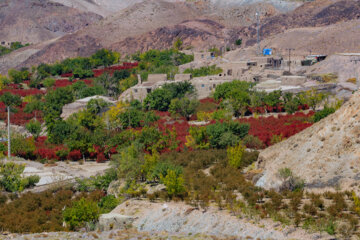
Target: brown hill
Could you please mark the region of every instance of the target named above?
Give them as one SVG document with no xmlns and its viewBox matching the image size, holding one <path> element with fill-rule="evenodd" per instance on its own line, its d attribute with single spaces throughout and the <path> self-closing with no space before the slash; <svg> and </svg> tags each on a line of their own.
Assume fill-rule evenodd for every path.
<svg viewBox="0 0 360 240">
<path fill-rule="evenodd" d="M 278 173 L 281 168 L 290 168 L 294 175 L 298 176 L 304 180 L 308 189 L 340 188 L 341 190 L 345 190 L 356 187 L 360 180 L 360 117 L 359 113 L 360 103 L 360 93 L 356 92 L 349 101 L 333 114 L 300 133 L 261 152 L 259 156 L 258 165 L 263 171 L 262 175 L 256 184 L 267 189 L 273 188 L 278 189 L 281 185 L 281 181 Z"/>
<path fill-rule="evenodd" d="M 331 55 L 336 53 L 349 52 L 358 52 L 360 48 L 359 37 L 360 39 L 360 19 L 333 24 L 328 26 L 314 27 L 305 27 L 286 30 L 285 32 L 274 35 L 265 39 L 260 43 L 261 47 L 270 47 L 275 50 L 275 54 L 281 54 L 287 56 L 286 48 L 294 48 L 293 55 L 302 56 L 307 56 L 311 52 L 314 54 L 320 54 Z"/>
<path fill-rule="evenodd" d="M 268 18 L 262 20 L 260 31 L 261 38 L 264 39 L 276 34 L 281 33 L 289 29 L 309 27 L 315 27 L 326 26 L 341 22 L 360 18 L 360 5 L 358 0 L 342 0 L 338 1 L 334 0 L 318 0 L 311 2 L 307 2 L 293 11 L 288 13 L 278 15 Z M 249 46 L 256 44 L 256 26 L 255 24 L 248 27 L 241 28 L 243 38 L 246 39 L 246 45 Z"/>
<path fill-rule="evenodd" d="M 212 46 L 224 46 L 226 42 L 227 44 L 235 42 L 232 31 L 224 27 L 223 25 L 211 20 L 205 19 L 199 19 L 195 20 L 190 20 L 176 25 L 163 27 L 142 35 L 134 37 L 129 37 L 120 42 L 115 43 L 111 45 L 111 49 L 127 54 L 136 52 L 137 51 L 145 51 L 151 49 L 164 49 L 171 48 L 173 45 L 174 39 L 181 38 L 183 42 L 184 47 L 191 47 L 198 50 L 208 49 Z"/>
<path fill-rule="evenodd" d="M 211 46 L 220 46 L 233 44 L 235 39 L 242 38 L 245 46 L 252 46 L 256 41 L 256 25 L 251 24 L 254 20 L 254 10 L 262 7 L 262 18 L 261 37 L 267 41 L 261 46 L 278 47 L 280 51 L 289 43 L 302 46 L 302 51 L 308 46 L 307 42 L 312 41 L 315 49 L 328 53 L 322 49 L 329 49 L 334 43 L 328 36 L 333 37 L 339 40 L 336 44 L 341 46 L 337 49 L 344 49 L 346 45 L 341 43 L 341 39 L 344 33 L 344 28 L 332 27 L 345 21 L 353 21 L 358 18 L 360 7 L 357 0 L 319 0 L 306 3 L 291 12 L 278 14 L 276 9 L 267 4 L 258 4 L 236 5 L 232 10 L 231 5 L 217 9 L 206 1 L 184 2 L 170 2 L 163 0 L 147 0 L 133 5 L 100 21 L 86 27 L 74 33 L 62 37 L 56 40 L 19 50 L 7 59 L 3 59 L 4 64 L 0 68 L 0 72 L 4 72 L 10 67 L 16 67 L 29 66 L 43 62 L 53 62 L 68 57 L 89 55 L 100 48 L 111 48 L 126 54 L 153 48 L 169 48 L 175 39 L 180 36 L 184 41 L 185 45 L 201 49 Z M 232 27 L 236 24 L 230 24 L 232 18 L 234 23 L 241 19 L 246 27 Z M 355 39 L 358 32 L 355 24 L 350 28 L 354 33 Z M 322 34 L 323 30 L 330 34 Z M 20 54 L 21 58 L 13 57 Z M 274 41 L 268 41 L 272 36 Z M 246 16 L 250 19 L 247 23 Z"/>
<path fill-rule="evenodd" d="M 70 8 L 63 5 L 45 0 L 4 0 L 0 2 L 0 41 L 10 42 L 19 41 L 25 43 L 37 43 L 55 38 L 60 37 L 68 33 L 72 33 L 86 26 L 98 21 L 103 18 L 101 16 L 93 13 L 85 12 Z"/>
<path fill-rule="evenodd" d="M 8 64 L 11 65 L 15 64 L 19 67 L 28 66 L 45 62 L 49 63 L 64 59 L 68 57 L 81 56 L 87 56 L 93 53 L 100 48 L 110 48 L 116 42 L 120 42 L 129 37 L 137 36 L 164 26 L 177 24 L 189 19 L 194 19 L 196 15 L 193 9 L 182 3 L 173 3 L 160 0 L 152 0 L 132 5 L 132 6 L 108 17 L 103 20 L 82 29 L 73 34 L 70 34 L 56 40 L 45 44 L 43 43 L 36 53 L 29 56 L 27 60 L 22 62 Z M 33 46 L 33 48 L 38 48 L 38 46 Z M 2 68 L 0 71 L 4 71 Z M 21 50 L 25 51 L 26 49 Z"/>
</svg>

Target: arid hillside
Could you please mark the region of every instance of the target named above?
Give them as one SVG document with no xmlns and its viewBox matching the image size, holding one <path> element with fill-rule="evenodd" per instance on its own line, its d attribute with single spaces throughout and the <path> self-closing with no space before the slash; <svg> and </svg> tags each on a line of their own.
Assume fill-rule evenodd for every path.
<svg viewBox="0 0 360 240">
<path fill-rule="evenodd" d="M 17 41 L 24 43 L 37 43 L 63 36 L 68 33 L 72 33 L 99 20 L 103 18 L 99 15 L 70 8 L 60 4 L 45 0 L 31 0 L 27 1 L 19 0 L 5 0 L 0 2 L 0 41 L 10 42 Z"/>
<path fill-rule="evenodd" d="M 360 107 L 360 95 L 357 91 L 349 101 L 333 114 L 301 132 L 280 143 L 268 148 L 259 154 L 258 167 L 263 170 L 262 175 L 256 185 L 269 189 L 273 188 L 277 189 L 281 186 L 282 182 L 279 176 L 279 170 L 283 168 L 290 168 L 295 176 L 302 178 L 305 182 L 306 189 L 310 189 L 339 188 L 343 190 L 353 189 L 359 191 L 355 186 L 359 183 L 360 157 L 360 116 L 358 111 Z"/>
<path fill-rule="evenodd" d="M 234 36 L 235 35 L 232 30 L 227 28 L 223 25 L 212 20 L 204 19 L 199 19 L 195 20 L 190 20 L 171 26 L 162 27 L 150 32 L 134 37 L 129 37 L 121 41 L 111 45 L 111 49 L 125 53 L 123 54 L 133 53 L 137 51 L 146 51 L 150 49 L 162 49 L 171 48 L 175 38 L 182 38 L 184 48 L 191 46 L 194 49 L 201 50 L 209 48 L 211 46 L 224 46 L 226 42 L 227 44 L 235 42 Z"/>
<path fill-rule="evenodd" d="M 177 24 L 187 20 L 195 18 L 196 14 L 192 9 L 182 4 L 178 4 L 162 1 L 150 1 L 139 3 L 123 10 L 116 14 L 85 28 L 73 34 L 67 35 L 57 40 L 43 45 L 40 50 L 30 56 L 26 61 L 19 64 L 19 66 L 28 66 L 45 62 L 53 62 L 64 59 L 68 57 L 83 56 L 87 56 L 93 53 L 100 48 L 108 48 L 116 42 L 120 42 L 128 37 L 134 37 L 156 29 L 165 26 Z"/>
<path fill-rule="evenodd" d="M 282 33 L 289 29 L 300 28 L 309 28 L 327 26 L 341 22 L 360 18 L 360 5 L 358 0 L 342 0 L 338 1 L 334 0 L 318 0 L 311 2 L 307 2 L 293 11 L 288 13 L 281 14 L 268 18 L 262 20 L 260 31 L 261 39 L 265 39 L 276 34 Z M 256 43 L 256 24 L 241 29 L 242 36 L 246 41 L 246 45 L 250 46 Z M 300 32 L 299 36 L 301 36 Z"/>
<path fill-rule="evenodd" d="M 357 0 L 320 0 L 305 3 L 294 10 L 280 13 L 279 6 L 272 2 L 262 3 L 255 1 L 227 1 L 223 3 L 215 1 L 199 1 L 191 2 L 156 0 L 147 0 L 130 6 L 110 15 L 104 19 L 89 25 L 72 34 L 68 34 L 56 39 L 16 51 L 5 58 L 0 59 L 3 63 L 0 67 L 0 72 L 4 73 L 10 68 L 28 66 L 45 62 L 53 62 L 75 56 L 87 56 L 102 48 L 109 48 L 127 54 L 154 48 L 160 49 L 169 48 L 177 37 L 182 37 L 185 46 L 191 46 L 197 49 L 206 49 L 213 46 L 233 45 L 236 39 L 242 38 L 245 47 L 252 47 L 256 42 L 256 26 L 254 13 L 259 10 L 261 14 L 261 36 L 263 40 L 262 47 L 271 47 L 281 52 L 289 46 L 298 50 L 300 54 L 308 54 L 310 48 L 314 52 L 330 54 L 340 51 L 355 51 L 358 45 L 355 40 L 359 33 L 357 18 L 359 17 L 360 7 Z M 291 10 L 290 6 L 281 10 Z M 296 1 L 292 7 L 300 4 Z M 122 7 L 127 6 L 124 0 Z"/>
<path fill-rule="evenodd" d="M 295 50 L 291 51 L 293 55 L 301 56 L 305 56 L 311 53 L 314 54 L 318 54 L 331 55 L 336 53 L 351 52 L 358 52 L 360 48 L 359 38 L 360 36 L 360 28 L 359 30 L 360 19 L 347 21 L 326 26 L 316 27 L 306 27 L 290 29 L 282 33 L 276 34 L 261 41 L 261 47 L 268 47 L 274 49 L 275 54 L 288 55 L 286 49 L 291 48 Z M 254 51 L 256 46 L 252 46 Z"/>
</svg>

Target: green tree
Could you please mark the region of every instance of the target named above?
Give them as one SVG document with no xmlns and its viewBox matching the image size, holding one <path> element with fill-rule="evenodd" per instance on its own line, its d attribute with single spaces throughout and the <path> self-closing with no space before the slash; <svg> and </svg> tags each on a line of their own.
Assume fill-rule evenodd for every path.
<svg viewBox="0 0 360 240">
<path fill-rule="evenodd" d="M 237 39 L 235 42 L 235 43 L 237 46 L 241 46 L 242 44 L 242 39 Z"/>
<path fill-rule="evenodd" d="M 230 93 L 236 90 L 236 91 L 240 91 L 249 92 L 252 87 L 254 84 L 249 82 L 243 81 L 231 81 L 233 82 L 228 82 L 218 85 L 215 90 L 214 94 L 214 98 L 215 100 L 226 99 L 230 98 Z"/>
<path fill-rule="evenodd" d="M 292 97 L 291 99 L 286 99 L 285 106 L 284 106 L 287 113 L 292 114 L 296 112 L 297 111 L 300 104 L 300 100 L 296 97 Z"/>
<path fill-rule="evenodd" d="M 223 72 L 223 70 L 215 65 L 213 65 L 211 66 L 201 67 L 197 69 L 189 68 L 184 71 L 184 73 L 191 74 L 193 78 L 194 77 L 198 77 L 212 75 L 217 75 Z"/>
<path fill-rule="evenodd" d="M 335 112 L 335 108 L 330 107 L 326 107 L 320 111 L 316 112 L 314 116 L 313 115 L 314 122 L 317 122 L 331 114 Z"/>
<path fill-rule="evenodd" d="M 7 162 L 9 163 L 1 164 L 0 162 L 0 190 L 1 188 L 9 192 L 14 192 L 23 191 L 25 188 L 33 186 L 38 182 L 39 182 L 40 178 L 37 176 L 31 176 L 24 178 L 21 175 L 25 169 L 25 165 L 19 164 L 17 164 L 13 162 Z"/>
<path fill-rule="evenodd" d="M 271 92 L 267 94 L 264 98 L 264 103 L 269 106 L 274 107 L 281 103 L 282 101 L 281 99 L 282 95 L 281 90 L 278 90 Z"/>
<path fill-rule="evenodd" d="M 46 94 L 45 99 L 45 103 L 43 109 L 45 115 L 44 119 L 46 124 L 48 134 L 50 139 L 52 134 L 53 128 L 56 124 L 58 121 L 62 121 L 60 116 L 62 112 L 62 107 L 66 104 L 70 103 L 74 100 L 74 96 L 71 88 L 69 87 L 65 87 L 63 88 L 57 88 L 56 90 L 50 91 Z"/>
<path fill-rule="evenodd" d="M 170 92 L 166 89 L 162 88 L 159 88 L 148 94 L 144 101 L 144 105 L 147 109 L 152 110 L 167 111 L 171 102 L 172 96 Z"/>
<path fill-rule="evenodd" d="M 11 154 L 13 154 L 17 156 L 20 156 L 27 159 L 33 159 L 34 157 L 34 153 L 36 149 L 35 143 L 33 138 L 26 138 L 23 136 L 19 134 L 15 134 L 11 135 Z"/>
<path fill-rule="evenodd" d="M 235 168 L 240 168 L 242 163 L 242 158 L 244 154 L 246 148 L 241 142 L 234 146 L 229 146 L 227 149 L 227 156 L 229 164 L 229 165 Z"/>
<path fill-rule="evenodd" d="M 250 105 L 250 97 L 248 93 L 243 91 L 235 90 L 231 92 L 230 91 L 229 96 L 230 96 L 229 101 L 232 107 L 235 117 L 244 116 L 247 110 L 247 109 Z"/>
<path fill-rule="evenodd" d="M 109 106 L 110 104 L 101 98 L 93 98 L 95 99 L 91 99 L 87 104 L 87 110 L 93 114 L 95 114 L 95 115 L 105 111 Z"/>
<path fill-rule="evenodd" d="M 182 98 L 187 94 L 193 94 L 195 90 L 193 85 L 191 83 L 187 82 L 178 82 L 180 83 L 176 83 L 164 84 L 161 88 L 155 89 L 152 93 L 148 94 L 144 101 L 144 105 L 146 109 L 163 111 L 167 111 L 171 102 L 172 99 L 177 98 Z"/>
<path fill-rule="evenodd" d="M 39 136 L 42 130 L 42 127 L 40 122 L 36 120 L 30 120 L 32 121 L 28 121 L 30 122 L 26 124 L 26 128 L 32 135 L 35 139 L 36 140 Z"/>
<path fill-rule="evenodd" d="M 47 78 L 43 80 L 43 85 L 47 88 L 53 87 L 55 83 L 55 79 L 51 78 Z"/>
<path fill-rule="evenodd" d="M 58 120 L 52 124 L 52 128 L 50 132 L 48 130 L 48 136 L 49 142 L 56 144 L 62 144 L 66 138 L 67 139 L 68 139 L 75 129 L 75 126 L 71 125 L 71 124 L 66 122 L 62 120 Z"/>
<path fill-rule="evenodd" d="M 106 95 L 110 97 L 116 97 L 119 95 L 120 91 L 120 87 L 119 82 L 115 77 L 111 77 L 110 74 L 106 73 L 102 74 L 102 75 L 95 79 L 95 83 L 96 85 L 101 87 L 106 91 Z"/>
<path fill-rule="evenodd" d="M 180 114 L 179 115 L 183 117 L 184 117 L 188 120 L 190 120 L 190 117 L 195 113 L 197 108 L 199 105 L 199 101 L 196 99 L 190 99 L 186 97 L 179 99 L 178 98 L 172 99 L 169 108 L 169 112 L 174 115 Z"/>
<path fill-rule="evenodd" d="M 134 143 L 130 146 L 122 149 L 121 150 L 117 155 L 112 156 L 112 162 L 114 166 L 117 170 L 117 174 L 118 178 L 122 178 L 129 182 L 134 181 L 132 180 L 138 181 L 142 179 L 143 175 L 141 170 L 142 170 L 141 166 L 144 164 L 144 160 L 142 152 L 140 152 L 139 146 Z"/>
<path fill-rule="evenodd" d="M 327 95 L 323 93 L 319 92 L 318 93 L 316 89 L 313 89 L 309 90 L 300 94 L 299 96 L 300 100 L 303 104 L 307 104 L 314 112 L 318 107 L 327 97 Z"/>
<path fill-rule="evenodd" d="M 178 39 L 177 37 L 174 43 L 174 49 L 177 50 L 181 50 L 182 48 L 183 42 L 179 36 Z"/>
<path fill-rule="evenodd" d="M 125 69 L 126 70 L 122 70 L 116 71 L 114 72 L 113 77 L 118 80 L 122 80 L 130 77 L 131 73 L 130 75 L 130 71 Z"/>
<path fill-rule="evenodd" d="M 161 175 L 160 178 L 161 182 L 166 186 L 167 191 L 170 196 L 177 196 L 181 195 L 186 192 L 185 191 L 183 175 L 182 174 L 178 175 L 176 173 L 174 170 L 168 170 L 166 176 Z"/>
<path fill-rule="evenodd" d="M 4 103 L 5 105 L 9 107 L 20 106 L 22 102 L 20 96 L 11 94 L 12 93 L 6 92 L 0 97 L 0 101 Z"/>
<path fill-rule="evenodd" d="M 83 198 L 82 198 L 78 201 L 74 202 L 72 207 L 67 207 L 63 212 L 63 218 L 66 223 L 69 224 L 71 230 L 74 230 L 85 225 L 85 223 L 91 222 L 94 223 L 97 221 L 100 213 L 100 210 L 96 202 L 90 201 Z"/>
<path fill-rule="evenodd" d="M 12 82 L 16 84 L 22 83 L 24 80 L 28 80 L 29 78 L 29 73 L 26 69 L 19 71 L 18 71 L 14 69 L 10 69 L 8 72 L 9 77 Z"/>
<path fill-rule="evenodd" d="M 116 53 L 106 49 L 102 49 L 100 50 L 99 50 L 94 54 L 91 57 L 91 58 L 95 64 L 95 66 L 99 66 L 101 65 L 105 67 L 107 67 L 113 64 L 118 62 L 120 58 L 120 54 Z"/>
<path fill-rule="evenodd" d="M 71 151 L 74 150 L 80 150 L 80 151 L 83 156 L 83 160 L 85 160 L 85 154 L 89 152 L 89 150 L 93 149 L 93 144 L 92 140 L 93 140 L 92 132 L 87 129 L 84 127 L 80 126 L 76 126 L 74 129 L 66 139 L 64 139 L 65 144 L 68 146 Z"/>
</svg>

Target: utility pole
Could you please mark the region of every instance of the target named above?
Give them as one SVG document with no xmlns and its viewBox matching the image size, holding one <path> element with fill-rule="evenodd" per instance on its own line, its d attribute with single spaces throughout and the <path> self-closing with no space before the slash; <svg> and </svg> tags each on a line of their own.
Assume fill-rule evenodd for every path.
<svg viewBox="0 0 360 240">
<path fill-rule="evenodd" d="M 290 48 L 285 49 L 289 52 L 289 56 L 288 54 L 289 58 L 289 74 L 291 71 L 291 51 L 296 49 Z"/>
<path fill-rule="evenodd" d="M 258 55 L 261 55 L 260 46 L 260 15 L 258 11 L 256 12 L 257 28 L 257 47 Z"/>
<path fill-rule="evenodd" d="M 10 127 L 10 106 L 7 106 L 8 118 L 8 160 L 10 160 L 11 156 L 11 142 Z"/>
<path fill-rule="evenodd" d="M 355 74 L 356 80 L 357 90 L 359 90 L 360 86 L 360 81 L 357 69 L 356 68 L 357 63 L 359 63 L 360 61 L 360 59 L 353 59 L 355 60 L 350 60 L 350 62 L 353 62 L 355 67 L 354 70 L 355 68 Z"/>
</svg>

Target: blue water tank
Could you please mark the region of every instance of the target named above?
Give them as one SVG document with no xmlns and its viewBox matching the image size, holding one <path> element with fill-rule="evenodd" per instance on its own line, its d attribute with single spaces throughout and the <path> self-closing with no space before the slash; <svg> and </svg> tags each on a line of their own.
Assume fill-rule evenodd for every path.
<svg viewBox="0 0 360 240">
<path fill-rule="evenodd" d="M 263 55 L 266 56 L 272 55 L 272 49 L 266 48 L 264 49 L 263 50 Z"/>
</svg>

